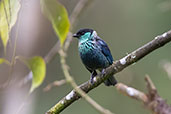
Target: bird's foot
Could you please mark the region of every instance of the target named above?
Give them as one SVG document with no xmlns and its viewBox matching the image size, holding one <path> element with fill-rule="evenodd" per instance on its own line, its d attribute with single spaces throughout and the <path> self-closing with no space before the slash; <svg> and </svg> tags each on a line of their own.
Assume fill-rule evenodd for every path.
<svg viewBox="0 0 171 114">
<path fill-rule="evenodd" d="M 94 82 L 94 80 L 93 80 L 95 76 L 93 76 L 91 75 L 90 79 L 90 83 L 93 84 Z"/>
<path fill-rule="evenodd" d="M 90 83 L 93 84 L 94 84 L 94 78 L 96 77 L 97 73 L 96 71 L 93 71 L 90 78 Z"/>
<path fill-rule="evenodd" d="M 106 70 L 104 68 L 101 73 L 102 73 L 102 76 L 106 74 Z"/>
</svg>

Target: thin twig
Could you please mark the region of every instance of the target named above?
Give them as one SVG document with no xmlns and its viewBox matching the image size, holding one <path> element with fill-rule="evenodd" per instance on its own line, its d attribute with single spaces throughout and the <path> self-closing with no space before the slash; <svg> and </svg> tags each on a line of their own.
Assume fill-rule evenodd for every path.
<svg viewBox="0 0 171 114">
<path fill-rule="evenodd" d="M 136 62 L 140 60 L 145 56 L 149 54 L 153 51 L 163 46 L 169 42 L 171 41 L 171 30 L 161 35 L 154 38 L 153 40 L 141 47 L 131 53 L 119 60 L 114 62 L 112 65 L 107 68 L 106 68 L 104 72 L 97 75 L 96 78 L 96 82 L 95 80 L 94 84 L 89 83 L 89 81 L 86 82 L 79 86 L 79 88 L 83 90 L 86 93 L 100 85 L 100 84 L 110 76 L 113 74 L 115 74 L 121 71 L 125 68 Z M 72 90 L 67 96 L 62 99 L 53 107 L 51 108 L 58 112 L 62 111 L 63 110 L 74 102 L 80 98 L 80 95 Z M 68 96 L 70 96 L 69 99 L 68 98 L 67 100 Z M 50 112 L 49 114 L 51 114 Z M 56 107 L 57 106 L 59 107 Z"/>
<path fill-rule="evenodd" d="M 134 88 L 130 87 L 127 86 L 127 85 L 120 83 L 119 82 L 116 86 L 116 89 L 123 94 L 130 97 L 139 101 L 143 101 L 141 102 L 146 103 L 148 102 L 148 98 L 147 98 L 146 94 Z"/>
<path fill-rule="evenodd" d="M 91 1 L 92 3 L 92 0 L 80 0 L 77 4 L 73 10 L 73 13 L 71 13 L 70 18 L 71 29 L 72 29 L 74 24 L 77 19 L 77 18 L 81 13 L 85 7 L 88 3 L 89 2 Z"/>
<path fill-rule="evenodd" d="M 147 83 L 148 92 L 151 94 L 156 94 L 157 92 L 157 90 L 155 86 L 148 75 L 146 75 L 145 78 L 145 80 Z"/>
<path fill-rule="evenodd" d="M 85 7 L 88 3 L 94 1 L 92 0 L 80 0 L 75 7 L 72 14 L 70 16 L 70 23 L 71 27 L 70 30 L 72 31 L 73 26 L 77 24 L 74 24 L 76 21 L 78 17 L 81 13 L 81 11 L 82 13 L 84 8 L 85 10 Z M 71 33 L 72 32 L 69 33 L 64 46 L 64 51 L 67 51 L 69 46 L 70 46 L 72 39 L 72 35 L 70 35 Z"/>
<path fill-rule="evenodd" d="M 49 91 L 52 87 L 57 86 L 57 87 L 62 85 L 66 83 L 66 80 L 64 79 L 60 80 L 59 81 L 57 80 L 52 83 L 49 84 L 43 89 L 45 92 Z"/>
</svg>

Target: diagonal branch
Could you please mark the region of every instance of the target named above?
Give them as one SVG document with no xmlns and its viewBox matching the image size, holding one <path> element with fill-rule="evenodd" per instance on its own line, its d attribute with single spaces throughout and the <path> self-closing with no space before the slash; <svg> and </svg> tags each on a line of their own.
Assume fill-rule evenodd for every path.
<svg viewBox="0 0 171 114">
<path fill-rule="evenodd" d="M 87 93 L 91 90 L 95 88 L 101 84 L 102 82 L 108 78 L 109 78 L 110 75 L 115 74 L 121 71 L 125 68 L 138 61 L 148 54 L 157 49 L 163 46 L 167 43 L 171 41 L 171 30 L 161 35 L 154 38 L 153 40 L 141 47 L 131 53 L 119 60 L 114 62 L 112 65 L 105 69 L 104 73 L 100 73 L 96 78 L 95 76 L 94 82 L 95 80 L 94 84 L 89 83 L 89 81 L 86 82 L 79 86 L 79 88 L 83 90 L 83 91 Z M 80 96 L 75 90 L 72 90 L 67 96 L 62 99 L 53 107 L 51 108 L 57 110 L 59 112 L 60 112 L 66 108 L 81 97 Z M 53 113 L 56 114 L 58 113 Z M 46 113 L 48 114 L 48 112 Z"/>
</svg>

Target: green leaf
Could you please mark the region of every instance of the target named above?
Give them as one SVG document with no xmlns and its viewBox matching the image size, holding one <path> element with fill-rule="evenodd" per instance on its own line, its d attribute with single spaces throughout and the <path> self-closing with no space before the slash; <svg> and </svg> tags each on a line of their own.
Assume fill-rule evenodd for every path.
<svg viewBox="0 0 171 114">
<path fill-rule="evenodd" d="M 8 60 L 1 58 L 0 59 L 0 64 L 6 63 L 6 64 L 10 65 L 10 62 Z"/>
<path fill-rule="evenodd" d="M 41 85 L 45 77 L 46 69 L 45 61 L 44 61 L 42 57 L 36 56 L 34 57 L 30 59 L 29 58 L 28 65 L 31 70 L 33 74 L 33 76 L 32 85 L 30 91 L 31 92 L 36 88 Z"/>
<path fill-rule="evenodd" d="M 66 38 L 69 31 L 70 25 L 68 15 L 66 10 L 65 7 L 56 0 L 41 0 L 41 7 L 42 11 L 47 17 L 51 22 L 53 27 L 53 28 L 58 36 L 60 40 L 61 44 L 62 46 Z"/>
<path fill-rule="evenodd" d="M 10 62 L 8 60 L 1 58 L 0 59 L 0 64 L 4 63 L 8 65 L 10 65 Z"/>
<path fill-rule="evenodd" d="M 35 56 L 35 57 L 28 59 L 26 59 L 22 57 L 18 57 L 19 59 L 20 60 L 25 63 L 32 72 L 33 74 L 32 84 L 31 86 L 30 93 L 34 91 L 33 90 L 40 86 L 44 80 L 46 72 L 46 66 L 45 62 L 43 58 L 39 56 Z"/>
<path fill-rule="evenodd" d="M 0 59 L 0 64 L 4 63 L 5 61 L 5 59 L 1 58 Z"/>
<path fill-rule="evenodd" d="M 21 6 L 20 4 L 20 0 L 10 0 L 10 4 L 9 5 L 9 0 L 1 0 L 0 3 L 0 35 L 4 48 L 5 51 L 6 47 L 6 46 L 9 39 L 9 34 L 11 30 L 11 29 L 14 25 L 16 22 L 18 14 L 19 11 Z"/>
</svg>

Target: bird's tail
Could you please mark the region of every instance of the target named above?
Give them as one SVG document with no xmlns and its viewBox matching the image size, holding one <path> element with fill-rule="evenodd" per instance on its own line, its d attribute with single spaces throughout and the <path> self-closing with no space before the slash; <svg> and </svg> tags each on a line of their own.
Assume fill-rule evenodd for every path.
<svg viewBox="0 0 171 114">
<path fill-rule="evenodd" d="M 114 76 L 110 76 L 107 80 L 104 81 L 104 84 L 107 86 L 113 86 L 118 83 L 117 82 L 117 81 Z"/>
</svg>

